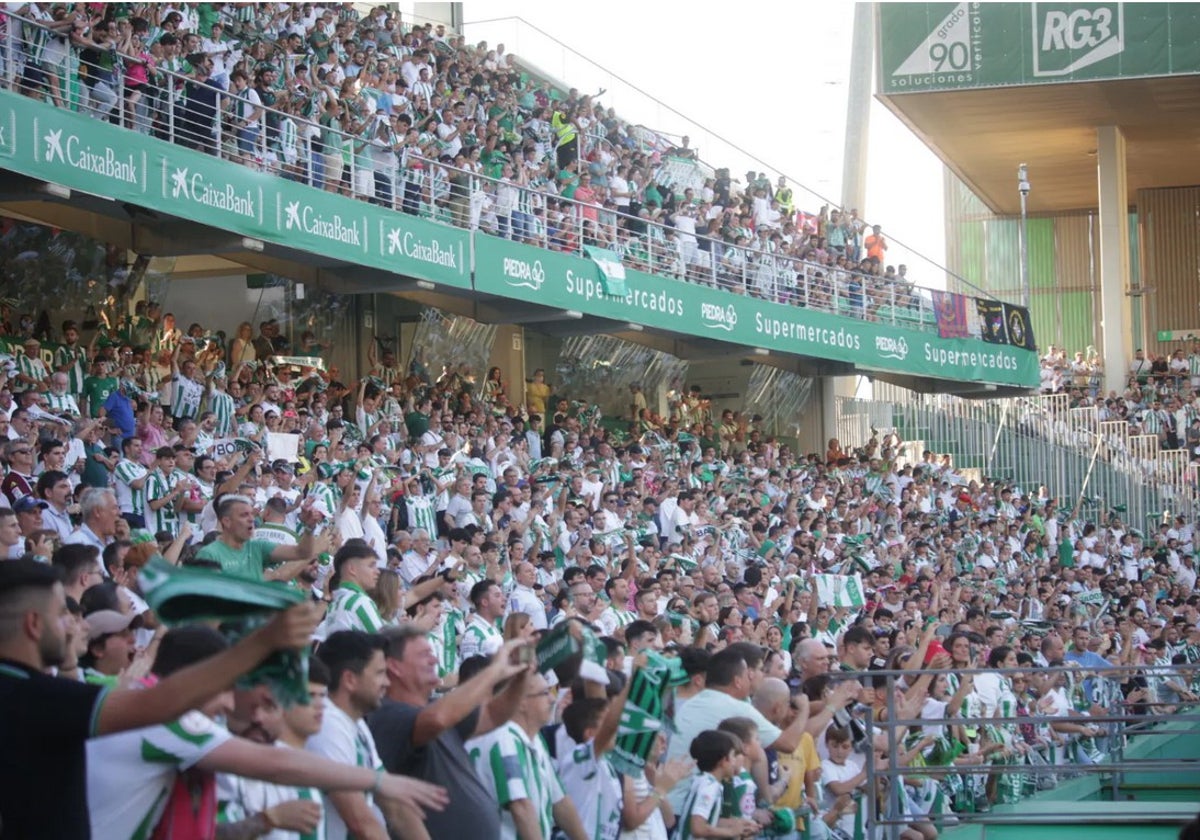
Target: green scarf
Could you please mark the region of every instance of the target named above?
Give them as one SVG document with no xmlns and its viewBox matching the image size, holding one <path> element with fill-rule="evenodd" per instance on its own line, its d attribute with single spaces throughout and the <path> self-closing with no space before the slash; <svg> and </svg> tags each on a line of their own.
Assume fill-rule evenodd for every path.
<svg viewBox="0 0 1200 840">
<path fill-rule="evenodd" d="M 275 582 L 259 582 L 230 577 L 213 570 L 173 566 L 160 557 L 155 557 L 140 571 L 139 582 L 145 600 L 167 627 L 217 620 L 221 633 L 233 644 L 267 623 L 276 613 L 305 601 L 304 593 Z M 308 703 L 307 680 L 308 666 L 307 651 L 276 651 L 254 669 L 240 678 L 236 687 L 245 689 L 264 684 L 269 685 L 277 701 L 286 706 Z"/>
</svg>

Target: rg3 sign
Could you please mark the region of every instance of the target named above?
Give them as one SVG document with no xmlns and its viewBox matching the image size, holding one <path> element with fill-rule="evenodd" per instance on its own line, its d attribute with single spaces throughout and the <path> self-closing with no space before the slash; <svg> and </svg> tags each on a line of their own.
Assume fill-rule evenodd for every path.
<svg viewBox="0 0 1200 840">
<path fill-rule="evenodd" d="M 1034 75 L 1038 77 L 1066 76 L 1124 51 L 1124 11 L 1121 3 L 1099 4 L 1054 3 L 1050 4 L 1034 4 L 1033 67 Z"/>
</svg>

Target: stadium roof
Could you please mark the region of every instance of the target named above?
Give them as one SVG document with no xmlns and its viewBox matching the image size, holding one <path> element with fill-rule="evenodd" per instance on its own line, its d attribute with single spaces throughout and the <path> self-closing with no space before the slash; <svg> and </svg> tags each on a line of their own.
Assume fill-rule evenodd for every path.
<svg viewBox="0 0 1200 840">
<path fill-rule="evenodd" d="M 1033 188 L 1029 201 L 1031 211 L 1048 212 L 1097 207 L 1096 127 L 1115 124 L 1123 129 L 1127 143 L 1127 179 L 1131 196 L 1140 188 L 1193 185 L 1200 182 L 1200 84 L 1194 75 L 1154 78 L 883 95 L 878 98 L 917 134 L 992 210 L 1005 215 L 1020 212 L 1015 170 L 1021 162 L 1028 164 Z"/>
</svg>

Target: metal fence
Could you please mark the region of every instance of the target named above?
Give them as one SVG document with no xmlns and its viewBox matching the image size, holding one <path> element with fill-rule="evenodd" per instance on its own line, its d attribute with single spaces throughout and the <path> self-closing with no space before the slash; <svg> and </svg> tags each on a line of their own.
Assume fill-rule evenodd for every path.
<svg viewBox="0 0 1200 840">
<path fill-rule="evenodd" d="M 542 183 L 530 182 L 519 166 L 510 178 L 485 177 L 479 164 L 459 169 L 440 160 L 447 149 L 434 137 L 400 138 L 386 118 L 376 112 L 353 114 L 347 121 L 306 118 L 295 98 L 296 85 L 307 86 L 309 95 L 320 94 L 318 82 L 293 77 L 295 61 L 283 63 L 287 82 L 273 90 L 294 95 L 283 110 L 253 105 L 235 73 L 182 75 L 163 66 L 148 67 L 144 56 L 121 53 L 114 44 L 130 47 L 127 32 L 114 22 L 104 50 L 84 48 L 37 24 L 1 11 L 8 25 L 0 64 L 3 84 L 11 90 L 262 171 L 457 227 L 476 229 L 551 250 L 582 254 L 589 245 L 613 251 L 628 268 L 780 303 L 930 332 L 937 330 L 931 289 L 865 272 L 847 260 L 838 266 L 788 256 L 767 234 L 779 229 L 762 225 L 734 240 L 705 236 L 708 220 L 684 211 L 669 226 L 652 205 L 635 217 L 620 207 L 567 199 L 556 193 L 554 173 Z M 663 189 L 675 189 L 667 162 L 651 175 Z M 580 174 L 590 174 L 588 161 L 580 159 Z M 723 226 L 741 231 L 735 218 Z M 554 159 L 553 146 L 538 150 Z"/>
<path fill-rule="evenodd" d="M 1192 686 L 1195 667 L 1160 664 L 1149 666 L 1116 665 L 1088 673 L 1069 663 L 1060 667 L 1004 669 L 1000 668 L 870 672 L 867 676 L 873 687 L 886 687 L 885 700 L 874 706 L 855 706 L 850 719 L 858 722 L 856 745 L 866 774 L 861 837 L 899 838 L 904 827 L 915 823 L 950 824 L 1040 824 L 1086 821 L 1076 802 L 1061 797 L 1056 806 L 1025 809 L 1019 804 L 1055 787 L 1061 779 L 1092 777 L 1094 796 L 1088 796 L 1086 822 L 1095 822 L 1119 811 L 1126 798 L 1122 788 L 1130 778 L 1146 778 L 1142 774 L 1200 772 L 1200 758 L 1153 757 L 1152 740 L 1200 735 L 1200 715 L 1196 708 L 1163 701 L 1160 686 L 1170 683 Z M 902 708 L 904 691 L 922 674 L 952 675 L 953 679 L 986 674 L 1001 681 L 1000 699 L 993 713 L 976 717 L 948 712 L 946 717 L 927 716 L 907 717 Z M 917 741 L 914 733 L 947 732 L 955 726 L 978 728 L 983 740 L 1005 744 L 1004 757 L 966 766 L 942 758 L 904 766 L 895 760 Z M 1019 710 L 1008 680 L 1023 674 L 1043 697 L 1060 677 L 1065 677 L 1064 698 L 1073 706 L 1067 713 L 1046 715 L 1035 708 Z M 1095 736 L 1062 735 L 1063 745 L 1054 749 L 1040 737 L 1062 723 L 1083 724 L 1098 730 Z M 946 801 L 957 786 L 965 807 L 922 810 L 940 798 L 908 795 L 922 787 L 939 789 Z M 974 807 L 970 790 L 985 790 L 989 780 L 1000 793 L 987 797 L 1012 808 Z M 1149 697 L 1135 702 L 1122 688 L 1140 685 Z M 972 745 L 960 743 L 966 753 L 978 752 L 982 742 Z"/>
<path fill-rule="evenodd" d="M 1031 493 L 1045 485 L 1067 513 L 1078 503 L 1083 513 L 1093 515 L 1124 507 L 1126 520 L 1135 524 L 1152 524 L 1174 514 L 1194 518 L 1200 510 L 1197 500 L 1197 470 L 1185 450 L 1161 450 L 1156 435 L 1134 435 L 1125 421 L 1099 421 L 1096 408 L 1070 408 L 1068 395 L 1045 395 L 987 400 L 969 400 L 948 395 L 921 394 L 876 381 L 876 400 L 838 397 L 837 430 L 843 446 L 857 446 L 868 439 L 872 428 L 896 432 L 903 439 L 933 452 L 951 454 L 955 467 L 1012 482 Z"/>
</svg>

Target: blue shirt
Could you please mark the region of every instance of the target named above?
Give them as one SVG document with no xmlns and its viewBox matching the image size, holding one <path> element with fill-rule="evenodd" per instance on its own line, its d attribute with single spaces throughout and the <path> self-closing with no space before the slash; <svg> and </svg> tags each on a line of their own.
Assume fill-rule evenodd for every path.
<svg viewBox="0 0 1200 840">
<path fill-rule="evenodd" d="M 136 429 L 133 404 L 126 396 L 118 391 L 113 391 L 106 400 L 103 407 L 107 416 L 120 431 L 122 440 L 128 439 L 134 436 Z"/>
</svg>

